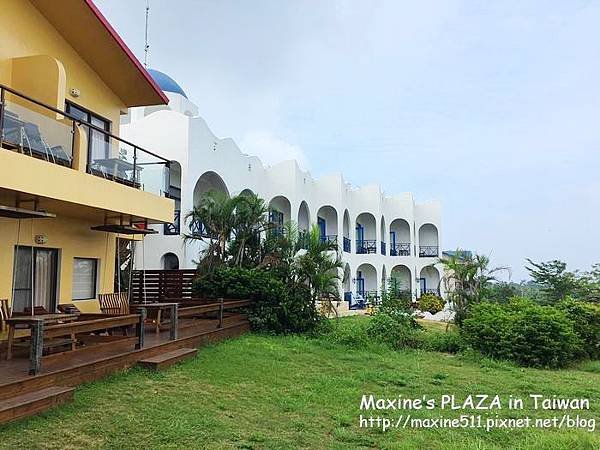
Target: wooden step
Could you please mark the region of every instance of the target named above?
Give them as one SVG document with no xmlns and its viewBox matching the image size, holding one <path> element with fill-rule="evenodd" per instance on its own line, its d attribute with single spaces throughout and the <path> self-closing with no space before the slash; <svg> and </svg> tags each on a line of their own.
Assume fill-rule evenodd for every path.
<svg viewBox="0 0 600 450">
<path fill-rule="evenodd" d="M 191 358 L 195 356 L 197 352 L 197 349 L 189 348 L 182 348 L 148 358 L 139 361 L 138 364 L 146 368 L 153 370 L 160 370 L 171 366 L 183 360 Z"/>
<path fill-rule="evenodd" d="M 74 388 L 68 387 L 55 386 L 51 387 L 10 398 L 0 402 L 0 423 L 3 423 L 34 415 L 51 408 L 70 401 L 73 399 Z"/>
</svg>

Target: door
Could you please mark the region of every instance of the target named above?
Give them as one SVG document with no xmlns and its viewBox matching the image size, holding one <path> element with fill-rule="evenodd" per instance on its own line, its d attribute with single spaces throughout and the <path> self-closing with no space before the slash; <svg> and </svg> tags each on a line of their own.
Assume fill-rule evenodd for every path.
<svg viewBox="0 0 600 450">
<path fill-rule="evenodd" d="M 391 231 L 390 234 L 390 249 L 391 253 L 389 253 L 393 256 L 397 256 L 396 241 L 396 233 L 395 231 Z"/>
<path fill-rule="evenodd" d="M 324 241 L 326 237 L 326 221 L 322 217 L 318 217 L 318 225 L 320 233 L 321 240 L 323 240 Z"/>
<path fill-rule="evenodd" d="M 426 279 L 425 278 L 421 278 L 419 279 L 420 283 L 420 287 L 421 295 L 425 294 L 427 291 Z"/>
<path fill-rule="evenodd" d="M 356 280 L 357 288 L 357 293 L 360 295 L 364 298 L 365 298 L 365 280 L 362 276 L 362 272 L 358 270 L 358 275 Z"/>
<path fill-rule="evenodd" d="M 23 312 L 27 309 L 31 311 L 31 306 L 42 307 L 49 312 L 56 312 L 56 300 L 58 265 L 58 250 L 52 249 L 23 246 L 15 247 L 14 266 L 13 303 L 13 312 Z"/>
</svg>

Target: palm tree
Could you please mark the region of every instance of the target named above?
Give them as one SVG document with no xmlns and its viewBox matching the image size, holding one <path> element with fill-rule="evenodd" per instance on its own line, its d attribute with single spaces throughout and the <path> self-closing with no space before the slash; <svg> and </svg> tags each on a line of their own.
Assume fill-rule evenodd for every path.
<svg viewBox="0 0 600 450">
<path fill-rule="evenodd" d="M 202 196 L 198 205 L 186 215 L 185 219 L 189 224 L 189 229 L 199 231 L 184 235 L 184 241 L 197 240 L 208 242 L 207 248 L 202 253 L 201 262 L 207 270 L 211 271 L 215 265 L 225 262 L 227 255 L 227 245 L 237 224 L 235 212 L 240 200 L 240 196 L 231 198 L 222 192 L 212 190 L 207 192 Z"/>
<path fill-rule="evenodd" d="M 340 299 L 339 290 L 339 283 L 343 269 L 343 265 L 338 252 L 338 243 L 322 239 L 320 233 L 318 226 L 314 225 L 305 236 L 302 242 L 297 242 L 297 247 L 302 246 L 303 250 L 299 249 L 296 257 L 294 261 L 294 268 L 300 282 L 304 282 L 309 286 L 314 302 L 326 298 L 329 302 Z"/>
<path fill-rule="evenodd" d="M 498 281 L 496 274 L 502 271 L 509 271 L 508 267 L 501 267 L 489 268 L 490 260 L 488 256 L 476 254 L 470 254 L 459 249 L 451 255 L 440 258 L 440 262 L 444 265 L 444 283 L 455 313 L 454 322 L 460 327 L 469 314 L 470 306 L 483 300 L 486 289 L 492 281 Z"/>
<path fill-rule="evenodd" d="M 269 226 L 267 218 L 268 209 L 263 199 L 254 194 L 239 195 L 239 201 L 236 206 L 233 231 L 234 237 L 230 247 L 231 254 L 234 254 L 234 264 L 240 266 L 244 263 L 244 260 L 247 256 L 251 261 L 256 263 L 260 257 L 260 243 L 261 235 Z"/>
</svg>

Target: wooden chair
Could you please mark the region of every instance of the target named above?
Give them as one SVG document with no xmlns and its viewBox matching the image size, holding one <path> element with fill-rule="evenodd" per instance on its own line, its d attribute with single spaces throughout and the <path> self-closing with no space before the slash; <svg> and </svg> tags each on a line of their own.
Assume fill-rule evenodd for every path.
<svg viewBox="0 0 600 450">
<path fill-rule="evenodd" d="M 8 299 L 0 299 L 0 331 L 3 331 L 6 327 L 6 322 L 5 322 L 9 317 L 10 319 L 10 310 L 8 304 Z"/>
<path fill-rule="evenodd" d="M 129 314 L 129 300 L 127 291 L 119 293 L 99 294 L 98 299 L 99 297 L 100 309 L 103 314 L 120 315 L 124 315 Z"/>
</svg>

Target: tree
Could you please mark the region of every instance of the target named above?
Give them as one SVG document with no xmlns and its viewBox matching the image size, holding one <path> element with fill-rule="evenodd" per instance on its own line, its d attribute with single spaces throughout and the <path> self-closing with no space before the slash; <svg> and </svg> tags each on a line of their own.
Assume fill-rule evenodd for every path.
<svg viewBox="0 0 600 450">
<path fill-rule="evenodd" d="M 207 242 L 207 247 L 202 251 L 199 268 L 212 271 L 216 265 L 224 263 L 228 255 L 227 247 L 237 223 L 235 212 L 241 201 L 241 196 L 231 198 L 222 192 L 212 190 L 205 193 L 201 198 L 198 205 L 186 215 L 185 219 L 189 224 L 190 229 L 199 231 L 184 235 L 184 241 L 199 240 Z"/>
<path fill-rule="evenodd" d="M 321 238 L 319 227 L 314 225 L 300 244 L 305 248 L 299 249 L 296 257 L 294 261 L 294 269 L 300 282 L 306 283 L 310 290 L 314 302 L 325 298 L 328 302 L 340 300 L 339 291 L 339 283 L 343 266 L 338 251 L 338 244 Z"/>
<path fill-rule="evenodd" d="M 234 237 L 230 247 L 230 251 L 234 256 L 234 265 L 241 266 L 247 261 L 251 264 L 256 265 L 260 260 L 260 244 L 261 234 L 267 229 L 269 225 L 267 217 L 268 209 L 263 199 L 253 194 L 241 195 L 236 205 L 233 232 Z"/>
<path fill-rule="evenodd" d="M 559 260 L 553 260 L 545 262 L 535 263 L 530 259 L 526 259 L 530 265 L 525 267 L 534 281 L 541 286 L 542 294 L 542 299 L 544 303 L 553 304 L 575 294 L 582 288 L 582 284 L 576 274 L 567 270 L 567 264 Z"/>
<path fill-rule="evenodd" d="M 496 275 L 502 271 L 508 271 L 509 269 L 505 267 L 501 267 L 489 268 L 490 260 L 488 256 L 476 254 L 470 254 L 458 249 L 454 254 L 440 258 L 440 262 L 444 265 L 444 281 L 455 315 L 454 322 L 461 327 L 463 322 L 468 316 L 471 305 L 481 302 L 484 298 L 487 289 L 492 281 L 498 281 Z"/>
</svg>

